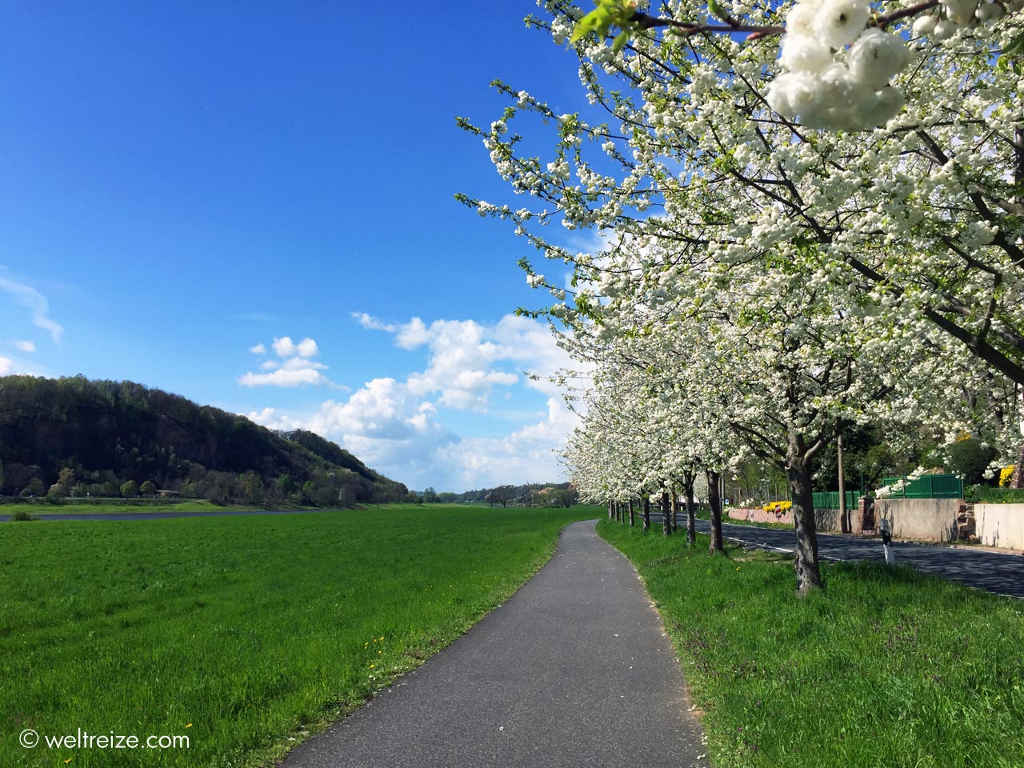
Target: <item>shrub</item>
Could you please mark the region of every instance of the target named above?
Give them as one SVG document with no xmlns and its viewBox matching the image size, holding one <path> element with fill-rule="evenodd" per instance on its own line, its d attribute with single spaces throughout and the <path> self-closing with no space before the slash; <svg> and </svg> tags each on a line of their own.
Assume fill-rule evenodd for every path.
<svg viewBox="0 0 1024 768">
<path fill-rule="evenodd" d="M 39 496 L 43 496 L 46 490 L 43 485 L 42 481 L 37 477 L 33 477 L 21 492 L 20 496 L 24 497 Z"/>
<path fill-rule="evenodd" d="M 12 516 L 12 520 L 17 521 L 27 521 L 34 520 L 30 513 L 26 510 L 17 510 Z"/>
<path fill-rule="evenodd" d="M 971 437 L 956 442 L 950 448 L 950 456 L 949 469 L 964 478 L 964 483 L 981 483 L 986 469 L 996 455 L 995 449 L 990 446 L 984 445 L 978 439 Z"/>
</svg>

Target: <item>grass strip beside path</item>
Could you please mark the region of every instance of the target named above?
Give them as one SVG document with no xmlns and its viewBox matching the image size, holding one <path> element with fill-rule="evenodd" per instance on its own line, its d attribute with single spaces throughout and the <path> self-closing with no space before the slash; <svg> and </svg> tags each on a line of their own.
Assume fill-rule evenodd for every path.
<svg viewBox="0 0 1024 768">
<path fill-rule="evenodd" d="M 595 515 L 590 509 L 509 509 L 432 505 L 397 505 L 296 515 L 188 518 L 134 521 L 55 521 L 0 524 L 0 766 L 143 766 L 245 766 L 269 763 L 289 745 L 364 699 L 447 644 L 512 593 L 549 557 L 563 524 Z M 93 734 L 189 735 L 189 749 L 127 750 L 21 748 L 17 735 L 27 727 L 49 736 L 75 733 L 78 728 Z"/>
<path fill-rule="evenodd" d="M 703 710 L 712 766 L 720 768 L 739 766 L 923 768 L 958 766 L 1024 766 L 1024 601 L 987 594 L 907 569 L 864 563 L 824 563 L 827 593 L 800 599 L 795 596 L 792 563 L 789 556 L 728 546 L 728 557 L 707 555 L 708 537 L 699 535 L 696 550 L 687 550 L 684 536 L 662 537 L 601 520 L 597 531 L 633 561 L 657 604 L 682 663 L 695 705 Z"/>
</svg>

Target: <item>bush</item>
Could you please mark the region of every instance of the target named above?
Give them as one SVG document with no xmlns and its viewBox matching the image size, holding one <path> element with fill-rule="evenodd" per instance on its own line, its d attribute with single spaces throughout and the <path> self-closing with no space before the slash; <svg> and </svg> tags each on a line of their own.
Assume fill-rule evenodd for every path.
<svg viewBox="0 0 1024 768">
<path fill-rule="evenodd" d="M 1019 489 L 992 487 L 978 484 L 966 487 L 965 492 L 965 501 L 973 503 L 1024 503 L 1024 489 Z"/>
<path fill-rule="evenodd" d="M 29 512 L 25 510 L 17 510 L 12 516 L 12 521 L 30 521 L 34 519 Z"/>
<path fill-rule="evenodd" d="M 121 496 L 125 498 L 134 498 L 139 495 L 138 484 L 133 480 L 129 480 L 120 486 L 120 490 Z"/>
<path fill-rule="evenodd" d="M 21 492 L 20 496 L 24 497 L 43 496 L 45 493 L 45 489 L 41 480 L 37 477 L 33 477 Z"/>
<path fill-rule="evenodd" d="M 950 460 L 949 469 L 964 478 L 964 483 L 981 483 L 986 469 L 995 457 L 997 453 L 993 447 L 984 445 L 975 438 L 968 438 L 954 443 L 950 449 Z"/>
</svg>

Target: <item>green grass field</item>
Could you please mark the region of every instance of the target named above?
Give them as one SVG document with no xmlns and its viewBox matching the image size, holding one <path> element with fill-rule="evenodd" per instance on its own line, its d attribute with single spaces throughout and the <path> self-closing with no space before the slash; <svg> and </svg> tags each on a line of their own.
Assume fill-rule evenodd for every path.
<svg viewBox="0 0 1024 768">
<path fill-rule="evenodd" d="M 826 563 L 824 569 L 828 592 L 801 600 L 795 596 L 792 562 L 782 555 L 729 548 L 729 557 L 707 555 L 707 536 L 698 536 L 698 548 L 688 552 L 683 536 L 642 535 L 637 531 L 602 519 L 597 531 L 634 561 L 658 607 L 679 656 L 696 706 L 703 710 L 711 764 L 717 768 L 770 766 L 779 767 L 935 768 L 939 766 L 1002 768 L 1024 765 L 1024 601 L 993 596 L 910 571 L 871 564 Z"/>
<path fill-rule="evenodd" d="M 548 556 L 564 523 L 598 515 L 590 509 L 490 509 L 485 507 L 400 505 L 294 515 L 126 521 L 0 523 L 0 766 L 246 766 L 272 763 L 284 750 L 447 644 L 512 593 Z M 188 735 L 190 748 L 161 750 L 25 749 L 18 745 L 18 734 L 29 727 L 43 736 L 74 734 L 78 728 L 93 734 Z"/>
<path fill-rule="evenodd" d="M 204 500 L 192 500 L 176 502 L 162 502 L 154 500 L 141 503 L 86 503 L 64 502 L 59 504 L 37 503 L 10 503 L 0 504 L 0 514 L 13 516 L 19 512 L 26 512 L 34 518 L 44 519 L 48 515 L 87 514 L 127 514 L 165 512 L 221 512 L 227 510 L 250 510 L 244 506 L 219 506 Z"/>
</svg>

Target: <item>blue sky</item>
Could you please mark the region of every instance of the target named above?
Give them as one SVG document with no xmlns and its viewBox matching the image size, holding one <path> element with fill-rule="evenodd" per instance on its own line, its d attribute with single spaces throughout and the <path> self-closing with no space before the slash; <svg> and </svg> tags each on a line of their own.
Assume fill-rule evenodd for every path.
<svg viewBox="0 0 1024 768">
<path fill-rule="evenodd" d="M 525 29 L 521 19 L 537 9 L 529 3 L 390 4 L 377 16 L 373 6 L 319 2 L 185 6 L 97 2 L 56 9 L 28 3 L 5 5 L 5 45 L 0 53 L 0 146 L 5 170 L 0 181 L 0 371 L 134 380 L 253 417 L 273 427 L 310 426 L 354 451 L 384 473 L 417 488 L 455 489 L 562 477 L 551 453 L 573 424 L 552 387 L 528 383 L 521 370 L 549 371 L 565 363 L 539 323 L 507 317 L 516 307 L 545 301 L 527 287 L 516 260 L 534 253 L 503 224 L 479 218 L 452 199 L 457 190 L 498 202 L 509 197 L 479 141 L 455 127 L 456 114 L 485 125 L 499 116 L 503 101 L 487 84 L 498 77 L 569 112 L 581 105 L 574 58 L 541 33 Z"/>
</svg>

